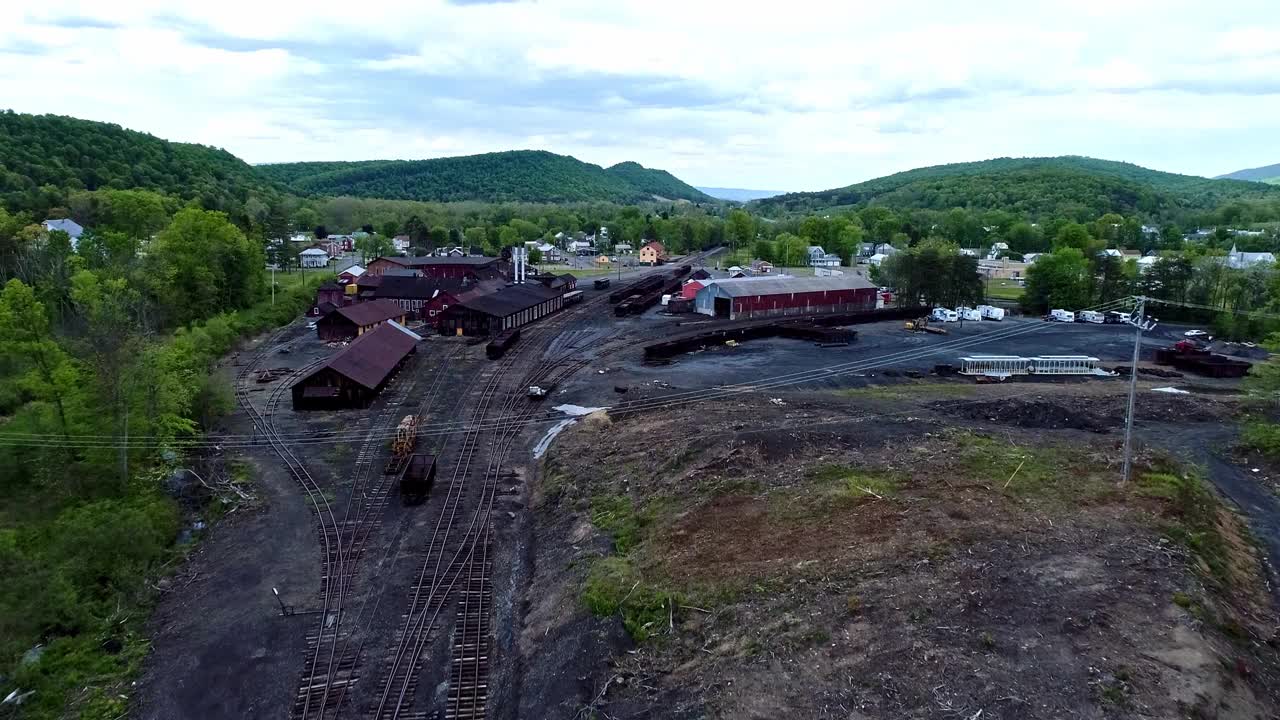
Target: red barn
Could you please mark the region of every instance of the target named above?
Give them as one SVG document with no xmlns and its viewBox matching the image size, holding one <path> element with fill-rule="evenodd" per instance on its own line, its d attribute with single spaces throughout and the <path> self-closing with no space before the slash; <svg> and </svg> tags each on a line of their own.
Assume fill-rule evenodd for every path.
<svg viewBox="0 0 1280 720">
<path fill-rule="evenodd" d="M 695 294 L 696 312 L 728 319 L 742 319 L 767 317 L 876 310 L 878 288 L 860 275 L 831 277 L 794 277 L 712 282 Z"/>
<path fill-rule="evenodd" d="M 444 257 L 425 256 L 417 257 L 406 257 L 391 256 L 378 258 L 368 264 L 366 275 L 384 275 L 388 270 L 397 268 L 409 270 L 421 277 L 462 280 L 468 278 L 474 281 L 502 279 L 502 275 L 499 269 L 497 258 L 452 256 Z"/>
</svg>

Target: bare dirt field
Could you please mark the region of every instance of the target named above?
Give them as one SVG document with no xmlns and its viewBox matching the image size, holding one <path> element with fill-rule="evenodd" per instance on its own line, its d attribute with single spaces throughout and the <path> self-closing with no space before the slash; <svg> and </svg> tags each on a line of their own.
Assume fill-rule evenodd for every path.
<svg viewBox="0 0 1280 720">
<path fill-rule="evenodd" d="M 1192 717 L 1269 718 L 1280 714 L 1280 657 L 1275 652 L 1276 607 L 1248 527 L 1219 500 L 1200 471 L 1154 441 L 1143 444 L 1133 482 L 1119 483 L 1118 451 L 1124 408 L 1122 383 L 981 386 L 920 382 L 862 389 L 734 398 L 617 417 L 595 415 L 562 435 L 536 481 L 534 570 L 521 637 L 524 673 L 521 717 L 928 718 Z M 1193 430 L 1221 427 L 1236 411 L 1232 398 L 1154 394 L 1149 383 L 1140 395 L 1139 416 Z"/>
</svg>

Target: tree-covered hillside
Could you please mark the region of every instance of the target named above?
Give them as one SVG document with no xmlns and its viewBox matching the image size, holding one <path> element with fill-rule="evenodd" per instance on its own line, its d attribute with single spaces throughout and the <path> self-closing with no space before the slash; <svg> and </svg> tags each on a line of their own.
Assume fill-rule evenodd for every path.
<svg viewBox="0 0 1280 720">
<path fill-rule="evenodd" d="M 549 202 L 609 201 L 622 203 L 652 200 L 654 196 L 710 201 L 708 197 L 663 171 L 649 170 L 630 162 L 607 170 L 574 158 L 543 151 L 511 151 L 468 156 L 411 161 L 383 161 L 296 163 L 258 166 L 263 176 L 280 182 L 299 194 L 347 196 L 430 201 Z"/>
<path fill-rule="evenodd" d="M 199 145 L 171 142 L 111 124 L 52 115 L 33 115 L 0 111 L 0 203 L 14 210 L 28 210 L 41 213 L 51 207 L 64 205 L 68 192 L 82 190 L 147 188 L 184 199 L 195 199 L 208 209 L 229 210 L 243 204 L 252 194 L 273 195 L 279 191 L 249 165 L 225 150 Z"/>
<path fill-rule="evenodd" d="M 609 167 L 606 172 L 623 179 L 643 192 L 666 199 L 681 199 L 700 202 L 713 202 L 713 198 L 680 180 L 666 170 L 646 168 L 636 162 L 624 162 Z"/>
<path fill-rule="evenodd" d="M 1280 184 L 1280 163 L 1271 165 L 1248 169 L 1241 170 L 1219 176 L 1219 179 L 1232 179 L 1259 182 L 1263 182 L 1273 184 Z"/>
<path fill-rule="evenodd" d="M 907 209 L 948 209 L 958 207 L 976 210 L 1002 210 L 1039 220 L 1055 216 L 1084 219 L 1107 213 L 1136 214 L 1162 221 L 1182 221 L 1212 212 L 1231 202 L 1280 201 L 1280 189 L 1261 184 L 1231 180 L 1218 180 L 1154 171 L 1133 164 L 1072 156 L 1053 158 L 1005 158 L 916 169 L 833 190 L 789 194 L 752 203 L 762 213 L 775 215 L 868 204 Z"/>
</svg>

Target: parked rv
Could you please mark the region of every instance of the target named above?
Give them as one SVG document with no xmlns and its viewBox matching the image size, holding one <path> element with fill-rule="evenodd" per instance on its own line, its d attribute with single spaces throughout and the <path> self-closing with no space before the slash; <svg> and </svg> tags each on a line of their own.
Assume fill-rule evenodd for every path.
<svg viewBox="0 0 1280 720">
<path fill-rule="evenodd" d="M 1005 309 L 987 305 L 979 305 L 977 309 L 981 314 L 983 320 L 1003 321 L 1005 314 Z"/>
<path fill-rule="evenodd" d="M 982 321 L 982 316 L 981 311 L 965 307 L 959 307 L 955 309 L 959 319 L 967 321 Z"/>
<path fill-rule="evenodd" d="M 1061 309 L 1053 309 L 1047 319 L 1051 321 L 1071 323 L 1075 321 L 1075 314 L 1074 312 Z"/>
<path fill-rule="evenodd" d="M 943 322 L 956 322 L 959 320 L 959 316 L 955 311 L 942 308 L 935 308 L 930 316 L 934 321 Z"/>
<path fill-rule="evenodd" d="M 1099 324 L 1103 324 L 1105 321 L 1105 317 L 1103 313 L 1094 311 L 1085 310 L 1078 313 L 1076 317 L 1076 322 Z"/>
</svg>

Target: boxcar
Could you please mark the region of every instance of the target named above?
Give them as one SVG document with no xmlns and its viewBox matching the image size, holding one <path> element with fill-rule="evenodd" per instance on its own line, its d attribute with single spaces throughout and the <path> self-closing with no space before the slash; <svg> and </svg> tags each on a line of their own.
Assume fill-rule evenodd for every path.
<svg viewBox="0 0 1280 720">
<path fill-rule="evenodd" d="M 404 473 L 401 477 L 399 485 L 402 502 L 407 505 L 419 504 L 427 498 L 435 479 L 436 467 L 435 456 L 420 454 L 411 455 Z"/>
<path fill-rule="evenodd" d="M 562 298 L 562 305 L 565 306 L 581 302 L 583 298 L 583 291 L 579 290 L 574 290 L 564 294 Z"/>
<path fill-rule="evenodd" d="M 593 285 L 596 290 L 600 290 L 605 289 L 609 287 L 611 283 L 610 279 L 606 278 L 601 278 L 594 281 Z"/>
<path fill-rule="evenodd" d="M 486 347 L 486 354 L 489 359 L 494 360 L 501 358 L 509 349 L 513 345 L 519 340 L 520 332 L 519 328 L 512 328 L 499 333 Z"/>
</svg>

